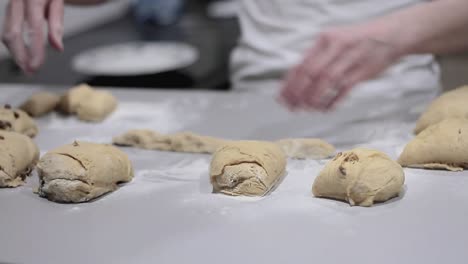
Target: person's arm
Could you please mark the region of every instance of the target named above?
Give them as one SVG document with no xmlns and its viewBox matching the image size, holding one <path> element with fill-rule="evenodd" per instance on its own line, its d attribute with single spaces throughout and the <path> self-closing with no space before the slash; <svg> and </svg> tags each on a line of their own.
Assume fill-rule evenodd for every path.
<svg viewBox="0 0 468 264">
<path fill-rule="evenodd" d="M 425 3 L 417 4 L 396 12 L 362 24 L 332 28 L 325 31 L 320 35 L 302 63 L 290 71 L 281 92 L 280 99 L 290 108 L 327 110 L 331 108 L 355 86 L 361 82 L 375 77 L 390 66 L 401 57 L 412 54 L 427 53 L 433 53 L 440 54 L 460 51 L 468 49 L 468 0 L 438 0 Z"/>
<path fill-rule="evenodd" d="M 382 37 L 384 40 L 396 36 L 394 44 L 402 49 L 403 54 L 428 53 L 442 54 L 461 51 L 468 49 L 468 1 L 464 0 L 440 0 L 418 5 L 377 20 L 374 27 L 384 27 Z"/>
<path fill-rule="evenodd" d="M 45 39 L 47 36 L 43 33 L 44 25 L 47 25 L 49 41 L 56 50 L 63 51 L 63 30 L 64 0 L 10 0 L 7 7 L 6 16 L 2 36 L 2 40 L 11 53 L 13 58 L 19 67 L 27 73 L 31 73 L 37 70 L 44 61 L 45 53 Z M 86 5 L 103 3 L 106 0 L 66 0 L 64 3 Z M 27 32 L 30 42 L 27 46 L 23 39 L 24 32 Z"/>
</svg>

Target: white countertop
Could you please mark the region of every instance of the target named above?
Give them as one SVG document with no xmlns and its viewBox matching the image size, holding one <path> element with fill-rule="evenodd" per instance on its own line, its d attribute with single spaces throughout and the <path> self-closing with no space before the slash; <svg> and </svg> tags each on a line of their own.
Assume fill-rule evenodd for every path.
<svg viewBox="0 0 468 264">
<path fill-rule="evenodd" d="M 37 175 L 33 175 L 24 187 L 13 189 L 0 189 L 0 262 L 17 263 L 298 263 L 377 263 L 381 264 L 408 263 L 465 263 L 468 258 L 468 173 L 406 169 L 405 193 L 402 197 L 370 208 L 352 207 L 343 202 L 312 197 L 311 188 L 314 179 L 326 161 L 289 161 L 287 177 L 272 194 L 262 199 L 231 198 L 211 193 L 208 177 L 209 156 L 150 151 L 125 148 L 134 164 L 136 175 L 135 179 L 115 192 L 93 202 L 81 204 L 56 204 L 39 197 L 31 191 L 37 184 Z M 316 113 L 295 115 L 288 113 L 276 104 L 272 98 L 260 95 L 205 92 L 168 92 L 130 89 L 112 90 L 120 100 L 120 108 L 103 124 L 88 124 L 79 122 L 74 118 L 65 118 L 52 115 L 39 120 L 40 130 L 37 142 L 42 152 L 77 139 L 110 142 L 111 137 L 132 128 L 149 128 L 164 132 L 188 130 L 208 135 L 237 139 L 272 139 L 307 136 L 321 137 L 337 145 L 340 150 L 363 146 L 379 149 L 396 158 L 404 146 L 412 137 L 411 131 L 419 114 L 430 99 L 429 95 L 407 95 L 397 100 L 385 98 L 374 98 L 354 107 L 348 106 L 326 115 Z M 0 103 L 16 104 L 25 99 L 33 90 L 25 86 L 3 85 L 0 89 Z"/>
</svg>

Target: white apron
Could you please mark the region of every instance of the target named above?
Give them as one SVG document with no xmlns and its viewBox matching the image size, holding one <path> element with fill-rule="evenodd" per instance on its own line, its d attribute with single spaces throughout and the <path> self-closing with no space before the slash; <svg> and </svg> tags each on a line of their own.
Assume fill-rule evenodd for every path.
<svg viewBox="0 0 468 264">
<path fill-rule="evenodd" d="M 302 61 L 305 51 L 311 47 L 317 34 L 328 27 L 365 21 L 425 1 L 420 0 L 294 0 L 241 0 L 241 9 L 239 14 L 242 31 L 242 35 L 238 46 L 234 51 L 231 58 L 231 80 L 235 91 L 258 91 L 270 93 L 277 93 L 281 85 L 283 77 L 290 68 Z M 376 79 L 359 84 L 352 92 L 350 98 L 356 98 L 382 96 L 398 98 L 409 92 L 427 92 L 436 90 L 440 85 L 440 77 L 439 68 L 432 55 L 413 55 L 403 58 Z"/>
</svg>

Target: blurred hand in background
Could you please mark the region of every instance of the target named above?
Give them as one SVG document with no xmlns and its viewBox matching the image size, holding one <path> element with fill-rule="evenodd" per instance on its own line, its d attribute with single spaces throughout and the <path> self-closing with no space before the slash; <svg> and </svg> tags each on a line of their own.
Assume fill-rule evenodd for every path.
<svg viewBox="0 0 468 264">
<path fill-rule="evenodd" d="M 290 71 L 281 92 L 281 100 L 292 109 L 307 109 L 328 110 L 332 108 L 359 83 L 375 77 L 396 61 L 402 55 L 397 46 L 387 39 L 380 36 L 365 25 L 357 25 L 332 28 L 325 31 L 319 35 L 315 44 L 306 54 L 305 59 L 297 66 Z"/>
<path fill-rule="evenodd" d="M 63 51 L 63 45 L 62 39 L 63 35 L 63 16 L 64 0 L 10 0 L 6 12 L 6 17 L 2 37 L 3 42 L 9 50 L 18 66 L 27 73 L 31 73 L 37 70 L 44 61 L 45 53 L 45 39 L 48 37 L 50 43 L 56 50 Z M 47 28 L 46 33 L 43 28 Z"/>
</svg>

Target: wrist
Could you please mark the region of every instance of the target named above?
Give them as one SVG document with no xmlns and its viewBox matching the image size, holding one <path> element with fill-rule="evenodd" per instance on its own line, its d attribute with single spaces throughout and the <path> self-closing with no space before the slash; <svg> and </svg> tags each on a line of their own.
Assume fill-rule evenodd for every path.
<svg viewBox="0 0 468 264">
<path fill-rule="evenodd" d="M 408 55 L 414 53 L 417 42 L 416 34 L 415 34 L 406 26 L 404 22 L 395 18 L 391 17 L 387 17 L 373 22 L 368 25 L 368 37 L 377 41 L 385 43 L 393 48 L 396 57 L 400 57 Z"/>
</svg>

